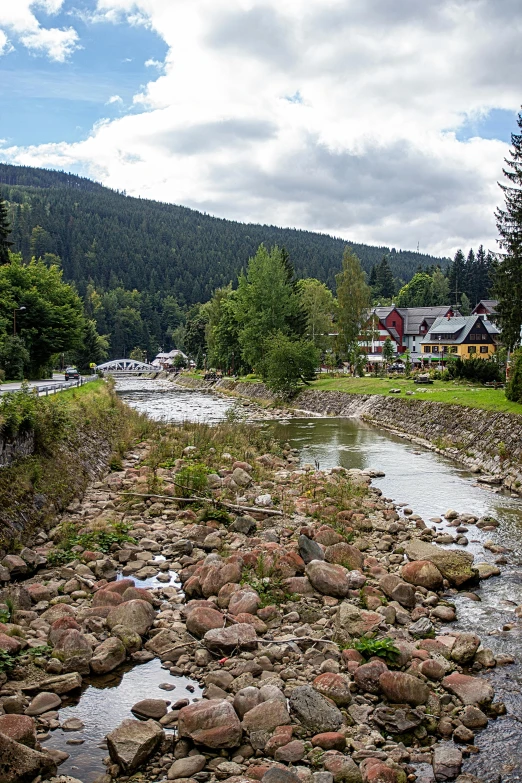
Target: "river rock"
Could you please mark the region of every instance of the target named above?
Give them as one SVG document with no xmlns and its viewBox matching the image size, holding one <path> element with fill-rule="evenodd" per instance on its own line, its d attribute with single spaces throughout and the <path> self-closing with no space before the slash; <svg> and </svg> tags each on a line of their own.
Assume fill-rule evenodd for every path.
<svg viewBox="0 0 522 783">
<path fill-rule="evenodd" d="M 35 722 L 33 718 L 27 715 L 13 714 L 0 715 L 0 733 L 8 737 L 13 740 L 29 747 L 34 748 L 36 744 L 36 737 Z"/>
<path fill-rule="evenodd" d="M 322 695 L 332 700 L 337 706 L 342 707 L 349 706 L 352 700 L 350 689 L 350 680 L 346 675 L 330 672 L 325 672 L 314 679 L 312 686 Z"/>
<path fill-rule="evenodd" d="M 8 653 L 12 655 L 17 655 L 22 648 L 22 642 L 19 638 L 15 637 L 11 637 L 5 634 L 0 632 L 0 650 Z"/>
<path fill-rule="evenodd" d="M 363 566 L 364 558 L 360 550 L 354 546 L 343 541 L 327 547 L 325 551 L 325 558 L 327 562 L 341 565 L 351 570 L 362 570 Z"/>
<path fill-rule="evenodd" d="M 423 722 L 425 715 L 420 710 L 414 709 L 407 705 L 396 704 L 398 705 L 381 705 L 376 708 L 372 714 L 372 720 L 379 726 L 384 729 L 387 733 L 398 734 L 411 731 L 417 727 Z"/>
<path fill-rule="evenodd" d="M 211 699 L 188 705 L 180 710 L 178 721 L 178 736 L 191 738 L 196 744 L 215 749 L 236 747 L 240 744 L 242 735 L 241 725 L 232 705 L 227 700 Z"/>
<path fill-rule="evenodd" d="M 39 776 L 46 778 L 56 774 L 56 764 L 50 755 L 35 750 L 10 738 L 4 734 L 0 732 L 0 780 L 4 783 L 29 783 Z"/>
<path fill-rule="evenodd" d="M 188 631 L 199 638 L 203 637 L 209 630 L 220 628 L 224 625 L 225 619 L 223 614 L 207 605 L 208 606 L 200 606 L 193 608 L 187 616 L 186 625 Z"/>
<path fill-rule="evenodd" d="M 122 641 L 116 637 L 110 637 L 104 641 L 95 649 L 94 654 L 90 662 L 91 669 L 96 675 L 105 674 L 113 670 L 126 660 L 126 649 Z"/>
<path fill-rule="evenodd" d="M 459 633 L 451 652 L 451 659 L 461 665 L 469 663 L 473 660 L 474 656 L 480 645 L 480 639 L 475 633 Z"/>
<path fill-rule="evenodd" d="M 25 575 L 28 571 L 27 563 L 20 557 L 14 554 L 9 554 L 1 561 L 1 565 L 9 571 L 11 577 L 19 577 Z"/>
<path fill-rule="evenodd" d="M 71 673 L 62 674 L 46 678 L 30 685 L 23 687 L 22 690 L 27 691 L 35 691 L 33 690 L 48 691 L 60 695 L 80 688 L 82 684 L 82 676 L 77 672 L 69 672 Z"/>
<path fill-rule="evenodd" d="M 204 636 L 203 640 L 209 650 L 220 652 L 227 654 L 232 652 L 237 649 L 248 650 L 253 650 L 257 648 L 257 635 L 252 625 L 244 623 L 239 623 L 230 627 L 209 630 Z"/>
<path fill-rule="evenodd" d="M 334 783 L 362 783 L 362 776 L 358 766 L 350 756 L 339 755 L 328 756 L 324 760 L 324 764 L 325 770 L 333 776 Z"/>
<path fill-rule="evenodd" d="M 443 576 L 437 567 L 431 562 L 427 560 L 420 560 L 407 563 L 402 566 L 401 573 L 403 580 L 415 586 L 420 586 L 432 591 L 437 591 L 441 589 L 443 585 Z"/>
<path fill-rule="evenodd" d="M 107 745 L 112 761 L 120 766 L 121 770 L 126 774 L 130 774 L 137 770 L 156 750 L 164 737 L 164 732 L 157 723 L 152 720 L 143 721 L 127 719 L 121 723 L 119 727 L 107 735 Z"/>
<path fill-rule="evenodd" d="M 362 691 L 367 693 L 378 694 L 380 689 L 379 679 L 382 674 L 389 670 L 383 660 L 374 659 L 360 666 L 355 671 L 354 676 L 354 680 L 356 684 Z"/>
<path fill-rule="evenodd" d="M 419 679 L 407 673 L 394 671 L 388 671 L 381 674 L 379 678 L 379 683 L 380 689 L 383 694 L 390 702 L 401 704 L 407 703 L 415 707 L 426 703 L 430 692 L 428 687 Z"/>
<path fill-rule="evenodd" d="M 382 615 L 375 612 L 360 609 L 349 602 L 343 602 L 338 607 L 335 618 L 335 626 L 340 639 L 344 641 L 349 641 L 351 637 L 358 637 L 372 633 L 377 630 L 384 619 Z"/>
<path fill-rule="evenodd" d="M 214 563 L 209 566 L 204 566 L 202 570 L 203 571 L 199 579 L 200 590 L 202 595 L 207 598 L 213 595 L 217 595 L 222 587 L 228 583 L 238 583 L 241 578 L 241 565 L 236 561 L 223 563 Z"/>
<path fill-rule="evenodd" d="M 305 535 L 301 534 L 298 540 L 298 544 L 299 554 L 305 564 L 307 564 L 314 560 L 324 560 L 325 556 L 324 549 L 316 542 Z"/>
<path fill-rule="evenodd" d="M 346 597 L 350 591 L 349 571 L 343 566 L 325 562 L 320 560 L 312 560 L 306 567 L 306 574 L 310 582 L 315 589 L 322 594 L 334 597 Z"/>
<path fill-rule="evenodd" d="M 230 614 L 235 615 L 243 613 L 247 613 L 252 615 L 256 614 L 261 602 L 259 595 L 251 588 L 246 588 L 233 593 L 230 599 L 228 609 Z"/>
<path fill-rule="evenodd" d="M 289 700 L 290 710 L 304 727 L 316 733 L 320 733 L 338 730 L 342 724 L 343 718 L 339 709 L 321 695 L 309 685 L 299 686 L 292 691 Z"/>
<path fill-rule="evenodd" d="M 473 706 L 466 706 L 460 715 L 460 719 L 466 728 L 474 730 L 484 728 L 488 723 L 488 718 L 484 712 L 477 707 Z"/>
<path fill-rule="evenodd" d="M 25 714 L 29 716 L 37 716 L 60 707 L 61 705 L 61 698 L 57 694 L 48 692 L 42 692 L 35 696 L 26 709 Z"/>
<path fill-rule="evenodd" d="M 406 554 L 411 561 L 429 561 L 436 566 L 444 578 L 448 579 L 451 583 L 458 587 L 469 581 L 477 578 L 478 574 L 477 570 L 472 566 L 474 558 L 472 554 L 458 550 L 442 548 L 417 539 L 405 542 L 404 549 Z"/>
<path fill-rule="evenodd" d="M 167 780 L 174 780 L 182 778 L 190 778 L 194 775 L 202 771 L 206 763 L 206 757 L 201 755 L 196 755 L 176 760 L 169 769 L 167 775 Z"/>
<path fill-rule="evenodd" d="M 151 719 L 158 720 L 167 714 L 168 703 L 164 700 L 158 699 L 146 699 L 141 701 L 140 701 L 132 706 L 131 711 L 138 717 L 144 719 Z"/>
<path fill-rule="evenodd" d="M 238 516 L 230 526 L 229 529 L 230 531 L 239 533 L 243 534 L 247 536 L 251 536 L 255 532 L 257 528 L 257 524 L 255 519 L 250 516 L 247 515 L 243 516 Z"/>
<path fill-rule="evenodd" d="M 108 613 L 107 622 L 108 627 L 112 629 L 115 625 L 122 625 L 143 636 L 148 632 L 155 618 L 155 612 L 152 606 L 146 601 L 138 599 L 132 600 L 114 608 Z"/>
<path fill-rule="evenodd" d="M 466 706 L 471 705 L 481 705 L 490 703 L 492 701 L 494 694 L 493 688 L 487 680 L 455 672 L 442 679 L 442 686 L 451 693 L 457 696 Z"/>
<path fill-rule="evenodd" d="M 436 781 L 448 781 L 453 780 L 459 775 L 462 764 L 462 753 L 458 748 L 452 745 L 437 745 L 434 750 L 433 757 L 433 770 Z"/>
<path fill-rule="evenodd" d="M 92 649 L 90 644 L 85 635 L 76 629 L 71 629 L 64 632 L 57 642 L 53 650 L 52 657 L 58 659 L 62 664 L 64 672 L 78 672 L 81 674 L 88 674 L 90 670 L 90 663 L 92 656 Z"/>
<path fill-rule="evenodd" d="M 279 700 L 268 700 L 256 706 L 244 714 L 242 725 L 244 729 L 250 733 L 257 731 L 265 731 L 272 732 L 276 727 L 289 724 L 291 720 L 285 704 Z"/>
<path fill-rule="evenodd" d="M 261 779 L 261 783 L 302 783 L 299 777 L 288 769 L 282 766 L 271 766 L 265 773 Z"/>
<path fill-rule="evenodd" d="M 233 470 L 231 478 L 239 487 L 248 487 L 252 482 L 252 477 L 246 471 L 239 467 L 238 467 Z"/>
</svg>

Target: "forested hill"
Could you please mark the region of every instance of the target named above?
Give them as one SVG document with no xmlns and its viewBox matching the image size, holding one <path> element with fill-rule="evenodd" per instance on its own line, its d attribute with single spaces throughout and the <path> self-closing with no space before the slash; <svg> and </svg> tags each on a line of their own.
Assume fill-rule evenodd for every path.
<svg viewBox="0 0 522 783">
<path fill-rule="evenodd" d="M 89 281 L 101 292 L 121 287 L 155 295 L 159 293 L 175 295 L 182 306 L 208 300 L 214 289 L 233 280 L 261 243 L 285 246 L 300 277 L 317 277 L 333 288 L 335 275 L 340 269 L 345 240 L 307 231 L 241 223 L 213 217 L 184 207 L 127 196 L 84 178 L 62 172 L 0 164 L 0 196 L 9 202 L 12 225 L 13 250 L 22 252 L 24 258 L 52 253 L 61 256 L 65 279 L 76 281 L 79 293 L 84 294 Z M 387 253 L 394 277 L 407 282 L 419 267 L 439 263 L 446 267 L 447 261 L 419 253 L 351 243 L 367 271 Z"/>
</svg>

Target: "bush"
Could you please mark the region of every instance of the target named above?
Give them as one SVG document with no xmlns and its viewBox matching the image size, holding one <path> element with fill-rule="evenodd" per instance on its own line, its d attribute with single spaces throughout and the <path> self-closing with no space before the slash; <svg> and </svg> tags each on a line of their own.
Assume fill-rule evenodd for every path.
<svg viewBox="0 0 522 783">
<path fill-rule="evenodd" d="M 509 378 L 506 389 L 506 398 L 511 401 L 522 403 L 522 349 L 518 349 L 513 353 L 511 361 L 511 366 Z"/>
<path fill-rule="evenodd" d="M 498 363 L 490 359 L 484 359 L 476 358 L 464 359 L 458 358 L 449 364 L 448 369 L 449 377 L 453 379 L 462 379 L 481 382 L 481 383 L 494 382 L 500 382 L 502 379 L 501 369 Z"/>
<path fill-rule="evenodd" d="M 276 333 L 265 342 L 266 350 L 260 369 L 263 380 L 271 391 L 284 397 L 289 398 L 295 395 L 301 384 L 306 384 L 315 377 L 315 370 L 319 363 L 320 353 L 311 342 L 293 340 L 281 333 Z"/>
</svg>

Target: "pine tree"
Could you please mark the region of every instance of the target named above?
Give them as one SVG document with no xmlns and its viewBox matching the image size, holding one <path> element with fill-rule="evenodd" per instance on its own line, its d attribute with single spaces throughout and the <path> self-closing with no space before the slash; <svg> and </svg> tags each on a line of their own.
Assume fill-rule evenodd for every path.
<svg viewBox="0 0 522 783">
<path fill-rule="evenodd" d="M 382 262 L 378 265 L 376 275 L 378 288 L 381 296 L 388 299 L 393 297 L 395 291 L 393 274 L 388 262 L 387 256 L 383 256 Z"/>
<path fill-rule="evenodd" d="M 8 217 L 7 205 L 4 200 L 0 199 L 0 266 L 9 263 L 9 249 L 13 243 L 8 239 L 11 232 L 10 223 Z"/>
<path fill-rule="evenodd" d="M 473 306 L 474 306 L 478 303 L 477 294 L 477 280 L 476 276 L 477 270 L 476 258 L 473 249 L 471 248 L 466 259 L 465 268 L 463 291 L 466 295 Z"/>
<path fill-rule="evenodd" d="M 448 274 L 448 279 L 450 290 L 451 303 L 458 307 L 461 296 L 464 292 L 465 274 L 465 260 L 463 252 L 459 249 L 456 253 Z"/>
<path fill-rule="evenodd" d="M 497 226 L 500 236 L 499 244 L 503 251 L 495 270 L 494 290 L 498 303 L 496 319 L 502 331 L 502 340 L 507 347 L 512 348 L 519 343 L 522 324 L 522 111 L 518 116 L 518 126 L 521 132 L 511 136 L 512 146 L 509 153 L 509 157 L 505 159 L 506 167 L 503 172 L 509 184 L 500 184 L 505 200 L 505 208 L 496 211 Z"/>
</svg>

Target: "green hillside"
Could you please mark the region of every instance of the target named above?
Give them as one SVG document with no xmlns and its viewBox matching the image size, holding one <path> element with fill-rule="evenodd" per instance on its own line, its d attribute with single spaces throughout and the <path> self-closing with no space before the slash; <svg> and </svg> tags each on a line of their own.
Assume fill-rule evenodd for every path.
<svg viewBox="0 0 522 783">
<path fill-rule="evenodd" d="M 335 274 L 339 271 L 345 240 L 313 232 L 253 224 L 245 224 L 213 217 L 184 207 L 127 196 L 87 179 L 62 172 L 0 164 L 0 196 L 9 202 L 13 228 L 13 250 L 22 252 L 24 258 L 53 252 L 61 257 L 65 279 L 75 281 L 80 293 L 84 296 L 89 280 L 99 292 L 120 287 L 153 295 L 166 293 L 176 296 L 182 306 L 208 300 L 215 288 L 236 279 L 238 272 L 255 252 L 260 243 L 285 245 L 299 277 L 316 277 L 333 287 Z M 351 243 L 367 271 L 387 253 L 394 277 L 408 281 L 420 265 L 425 266 L 442 261 L 420 253 Z"/>
</svg>

